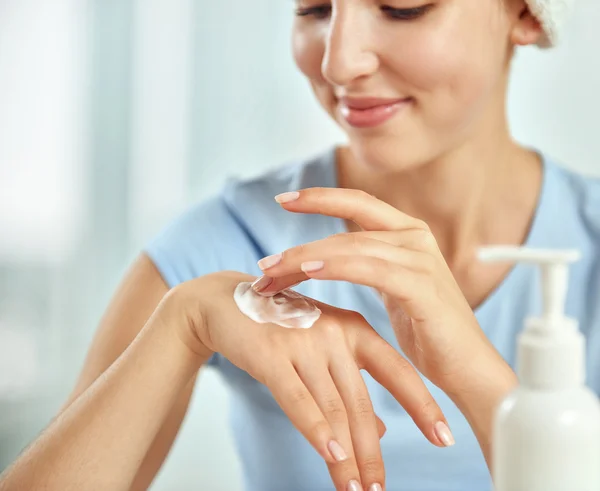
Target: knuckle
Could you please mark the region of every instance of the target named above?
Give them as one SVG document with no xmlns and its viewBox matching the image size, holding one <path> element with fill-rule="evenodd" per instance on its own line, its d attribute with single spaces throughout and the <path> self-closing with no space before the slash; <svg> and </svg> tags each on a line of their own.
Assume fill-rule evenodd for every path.
<svg viewBox="0 0 600 491">
<path fill-rule="evenodd" d="M 404 359 L 400 357 L 398 357 L 393 364 L 394 366 L 394 372 L 398 378 L 406 378 L 414 375 L 414 370 L 411 364 Z"/>
<path fill-rule="evenodd" d="M 331 398 L 326 399 L 323 405 L 323 408 L 330 421 L 339 422 L 347 420 L 346 410 L 342 402 L 339 398 L 329 397 Z"/>
<path fill-rule="evenodd" d="M 374 415 L 372 404 L 369 397 L 361 394 L 356 397 L 353 402 L 353 410 L 355 418 L 362 421 L 371 419 Z"/>
<path fill-rule="evenodd" d="M 362 458 L 357 462 L 361 470 L 361 474 L 371 476 L 378 475 L 383 472 L 383 464 L 381 458 L 373 455 L 374 456 L 366 456 Z"/>
<path fill-rule="evenodd" d="M 296 258 L 301 257 L 307 252 L 307 249 L 306 244 L 301 244 L 294 247 L 293 247 L 282 253 L 285 259 L 292 259 Z"/>
<path fill-rule="evenodd" d="M 430 229 L 428 228 L 417 227 L 414 231 L 414 235 L 418 243 L 423 246 L 427 246 L 431 244 L 431 242 L 434 238 L 432 233 Z"/>
<path fill-rule="evenodd" d="M 306 389 L 302 388 L 296 388 L 288 390 L 287 397 L 291 403 L 295 405 L 298 404 L 300 405 L 308 401 L 310 397 L 310 395 Z"/>
<path fill-rule="evenodd" d="M 414 226 L 415 228 L 430 232 L 431 230 L 429 226 L 425 221 L 418 219 L 416 219 L 414 223 Z"/>
<path fill-rule="evenodd" d="M 360 199 L 372 199 L 373 197 L 372 195 L 363 190 L 354 190 L 354 192 L 357 198 Z"/>
<path fill-rule="evenodd" d="M 432 399 L 429 399 L 421 404 L 419 411 L 422 414 L 426 415 L 438 413 L 438 406 L 436 402 Z"/>
<path fill-rule="evenodd" d="M 322 323 L 322 329 L 326 340 L 332 342 L 339 342 L 340 339 L 344 337 L 344 330 L 343 325 L 341 319 L 332 317 L 327 319 L 327 322 Z"/>
</svg>

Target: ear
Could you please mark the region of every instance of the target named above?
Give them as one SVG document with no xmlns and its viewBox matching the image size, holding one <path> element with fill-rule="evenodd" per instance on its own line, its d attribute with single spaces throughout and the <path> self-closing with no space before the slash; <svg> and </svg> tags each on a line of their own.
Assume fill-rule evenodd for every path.
<svg viewBox="0 0 600 491">
<path fill-rule="evenodd" d="M 513 44 L 523 46 L 537 44 L 544 33 L 543 28 L 538 20 L 531 12 L 528 6 L 524 5 L 521 10 L 517 21 L 512 28 L 511 37 Z"/>
</svg>

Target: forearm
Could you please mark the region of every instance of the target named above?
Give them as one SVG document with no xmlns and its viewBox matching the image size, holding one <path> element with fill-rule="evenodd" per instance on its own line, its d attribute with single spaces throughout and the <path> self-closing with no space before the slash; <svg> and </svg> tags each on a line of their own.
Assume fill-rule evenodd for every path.
<svg viewBox="0 0 600 491">
<path fill-rule="evenodd" d="M 26 489 L 65 490 L 128 490 L 139 467 L 175 401 L 205 360 L 190 350 L 169 326 L 151 320 L 129 347 L 102 376 L 74 401 L 19 458 L 0 480 L 0 490 L 7 491 Z"/>
<path fill-rule="evenodd" d="M 494 352 L 486 363 L 473 370 L 473 376 L 462 382 L 460 386 L 449 384 L 444 390 L 453 401 L 468 421 L 478 441 L 490 471 L 492 456 L 491 452 L 492 442 L 493 420 L 496 409 L 502 400 L 517 385 L 517 377 L 510 367 Z"/>
<path fill-rule="evenodd" d="M 129 491 L 144 491 L 149 488 L 167 457 L 171 449 L 186 415 L 197 378 L 197 376 L 194 376 L 178 397 L 177 401 L 170 411 L 144 458 L 139 468 Z"/>
</svg>

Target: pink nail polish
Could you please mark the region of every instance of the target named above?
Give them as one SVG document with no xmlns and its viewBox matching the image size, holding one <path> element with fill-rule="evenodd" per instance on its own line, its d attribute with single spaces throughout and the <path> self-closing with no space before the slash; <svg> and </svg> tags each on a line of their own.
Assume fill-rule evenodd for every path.
<svg viewBox="0 0 600 491">
<path fill-rule="evenodd" d="M 252 284 L 252 286 L 253 290 L 258 293 L 259 293 L 268 287 L 273 282 L 273 278 L 267 276 L 263 276 L 259 278 Z"/>
<path fill-rule="evenodd" d="M 277 195 L 274 199 L 280 204 L 282 204 L 294 201 L 298 199 L 301 193 L 297 192 L 287 192 Z"/>
<path fill-rule="evenodd" d="M 333 458 L 338 462 L 342 462 L 348 459 L 347 455 L 341 445 L 335 440 L 331 440 L 328 444 L 328 448 Z"/>
<path fill-rule="evenodd" d="M 363 489 L 359 482 L 355 480 L 353 480 L 349 482 L 347 487 L 347 491 L 363 491 Z"/>
<path fill-rule="evenodd" d="M 444 422 L 440 421 L 434 425 L 434 430 L 437 437 L 442 442 L 444 446 L 448 447 L 454 445 L 455 441 L 453 436 L 448 426 Z"/>
<path fill-rule="evenodd" d="M 301 270 L 306 273 L 310 273 L 319 271 L 323 269 L 324 267 L 324 262 L 322 261 L 312 261 L 310 262 L 305 262 L 301 264 Z"/>
<path fill-rule="evenodd" d="M 377 483 L 376 484 L 372 484 L 369 489 L 369 491 L 383 491 L 383 489 L 381 485 Z"/>
<path fill-rule="evenodd" d="M 283 257 L 281 253 L 273 255 L 269 256 L 268 256 L 258 261 L 258 266 L 263 270 L 269 269 L 270 268 L 280 263 Z"/>
</svg>

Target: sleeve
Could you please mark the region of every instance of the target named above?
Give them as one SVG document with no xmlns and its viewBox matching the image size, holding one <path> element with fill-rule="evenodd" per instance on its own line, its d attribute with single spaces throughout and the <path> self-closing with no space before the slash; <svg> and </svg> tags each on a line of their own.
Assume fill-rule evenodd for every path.
<svg viewBox="0 0 600 491">
<path fill-rule="evenodd" d="M 189 280 L 215 272 L 225 270 L 231 270 L 249 272 L 255 267 L 256 261 L 251 239 L 221 197 L 216 197 L 193 207 L 172 222 L 147 244 L 143 251 L 155 265 L 169 288 Z M 210 366 L 219 366 L 222 357 L 216 353 L 209 361 Z"/>
</svg>

